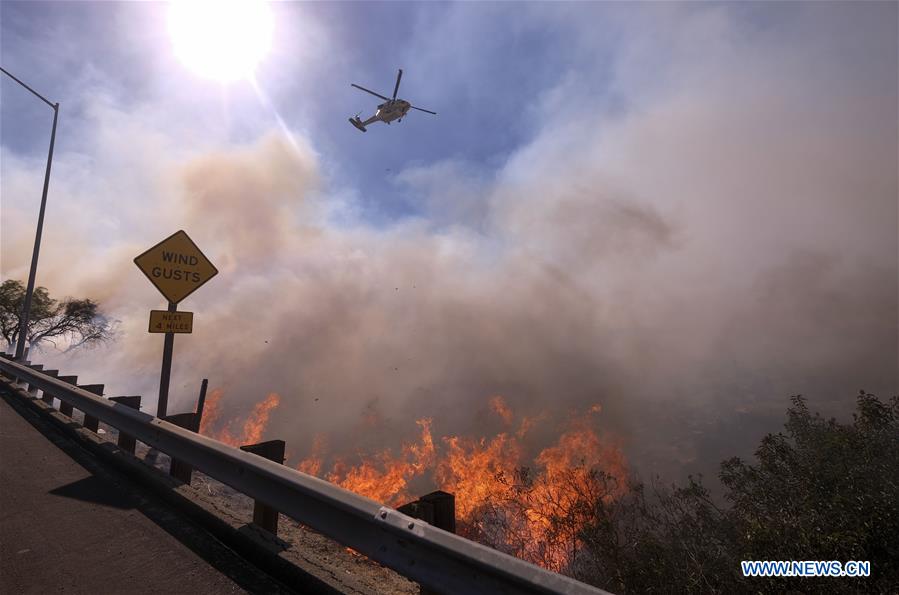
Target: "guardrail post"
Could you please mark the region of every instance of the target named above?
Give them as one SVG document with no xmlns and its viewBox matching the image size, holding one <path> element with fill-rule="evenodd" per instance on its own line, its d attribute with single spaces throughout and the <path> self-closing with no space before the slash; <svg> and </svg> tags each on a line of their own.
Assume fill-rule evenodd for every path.
<svg viewBox="0 0 899 595">
<path fill-rule="evenodd" d="M 13 385 L 18 385 L 22 382 L 20 378 L 17 374 L 11 374 L 10 377 L 12 379 Z M 24 361 L 20 364 L 27 366 L 31 365 L 31 361 Z M 15 360 L 14 356 L 8 356 L 7 360 L 8 359 L 12 361 L 16 361 Z"/>
<path fill-rule="evenodd" d="M 59 412 L 64 415 L 71 417 L 73 413 L 73 406 L 60 399 L 60 403 Z M 77 386 L 77 376 L 59 376 L 58 379 L 69 384 Z"/>
<path fill-rule="evenodd" d="M 117 443 L 120 448 L 132 454 L 135 452 L 136 441 L 133 436 L 126 434 L 119 430 L 118 439 Z M 141 396 L 119 396 L 110 398 L 109 400 L 119 403 L 133 409 L 139 410 L 140 406 Z"/>
<path fill-rule="evenodd" d="M 0 353 L 0 358 L 12 361 L 13 359 L 13 355 L 2 352 L 4 353 Z M 15 379 L 15 378 L 13 374 L 8 372 L 5 372 L 6 376 L 12 380 L 14 383 Z"/>
<path fill-rule="evenodd" d="M 282 440 L 272 440 L 261 443 L 241 446 L 241 450 L 252 453 L 283 465 L 286 443 Z M 279 517 L 279 512 L 270 506 L 256 499 L 254 503 L 253 523 L 276 536 L 277 534 L 277 529 Z"/>
<path fill-rule="evenodd" d="M 41 399 L 46 403 L 51 406 L 54 398 L 52 394 L 48 394 L 46 391 L 42 391 Z M 56 378 L 59 374 L 59 370 L 44 370 L 42 373 L 48 376 Z"/>
<path fill-rule="evenodd" d="M 198 418 L 197 423 L 200 424 L 202 419 L 206 396 L 208 383 L 208 379 L 202 379 L 201 386 L 198 398 L 197 409 L 197 414 Z"/>
<path fill-rule="evenodd" d="M 422 497 L 415 501 L 396 508 L 399 512 L 422 520 L 431 525 L 455 534 L 455 504 L 454 495 L 449 493 L 437 490 Z M 439 595 L 439 592 L 420 586 L 420 595 Z"/>
<path fill-rule="evenodd" d="M 428 502 L 422 502 L 420 499 L 403 505 L 397 508 L 398 511 L 411 517 L 423 520 L 429 524 L 433 524 L 434 516 L 433 504 Z"/>
<path fill-rule="evenodd" d="M 4 352 L 0 354 L 0 359 L 12 361 L 13 359 L 13 355 L 8 354 Z M 10 372 L 5 372 L 4 374 L 13 381 L 15 380 L 14 375 Z"/>
<path fill-rule="evenodd" d="M 421 497 L 419 501 L 432 504 L 433 510 L 433 520 L 432 525 L 452 533 L 456 533 L 455 504 L 455 499 L 453 494 L 438 490 Z"/>
<path fill-rule="evenodd" d="M 27 383 L 26 388 L 26 392 L 32 397 L 36 397 L 38 392 L 38 388 L 30 383 Z M 28 366 L 33 370 L 38 371 L 43 371 L 43 365 L 39 364 L 36 364 Z"/>
<path fill-rule="evenodd" d="M 199 429 L 199 416 L 195 413 L 182 413 L 173 415 L 165 416 L 164 420 L 177 426 L 197 433 Z M 185 462 L 178 460 L 172 457 L 170 467 L 170 475 L 186 484 L 190 485 L 192 477 L 192 473 L 193 467 Z"/>
<path fill-rule="evenodd" d="M 85 414 L 83 424 L 85 428 L 95 433 L 98 433 L 99 427 L 99 420 L 92 416 Z M 83 385 L 78 387 L 99 396 L 103 396 L 104 384 L 93 384 L 91 385 Z"/>
</svg>

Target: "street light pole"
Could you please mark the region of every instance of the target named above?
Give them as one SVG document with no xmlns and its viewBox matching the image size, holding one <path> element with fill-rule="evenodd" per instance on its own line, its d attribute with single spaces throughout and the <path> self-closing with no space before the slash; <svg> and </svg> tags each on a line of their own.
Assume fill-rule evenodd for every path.
<svg viewBox="0 0 899 595">
<path fill-rule="evenodd" d="M 0 67 L 1 71 L 40 99 L 54 110 L 54 114 L 47 163 L 43 186 L 42 196 L 30 270 L 24 301 L 19 330 L 16 343 L 15 360 L 20 361 L 24 360 L 24 352 L 35 280 L 41 240 L 53 153 L 54 149 L 59 107 L 59 103 L 52 103 L 6 70 Z"/>
</svg>

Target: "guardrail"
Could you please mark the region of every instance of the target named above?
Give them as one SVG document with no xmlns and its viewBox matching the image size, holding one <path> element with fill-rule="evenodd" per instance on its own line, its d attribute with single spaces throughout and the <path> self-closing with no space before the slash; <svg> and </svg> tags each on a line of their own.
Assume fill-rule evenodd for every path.
<svg viewBox="0 0 899 595">
<path fill-rule="evenodd" d="M 28 383 L 30 389 L 37 388 L 67 404 L 187 464 L 249 496 L 267 504 L 297 521 L 371 558 L 428 588 L 441 593 L 491 594 L 597 594 L 603 591 L 442 530 L 330 483 L 182 428 L 122 404 L 108 400 L 22 364 L 0 357 L 0 371 L 17 381 Z"/>
</svg>

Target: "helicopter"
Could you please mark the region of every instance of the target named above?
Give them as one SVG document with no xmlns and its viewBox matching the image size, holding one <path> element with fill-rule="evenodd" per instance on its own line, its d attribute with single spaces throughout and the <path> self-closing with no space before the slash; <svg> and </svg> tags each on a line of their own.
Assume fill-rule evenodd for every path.
<svg viewBox="0 0 899 595">
<path fill-rule="evenodd" d="M 410 109 L 414 109 L 435 115 L 438 113 L 414 106 L 408 101 L 396 98 L 403 72 L 403 70 L 399 69 L 392 98 L 389 98 L 365 88 L 357 84 L 351 83 L 352 86 L 385 100 L 385 102 L 377 106 L 377 109 L 374 115 L 364 121 L 360 119 L 358 114 L 354 117 L 349 119 L 350 123 L 362 132 L 366 132 L 366 126 L 379 120 L 388 124 L 395 120 L 401 122 L 403 117 L 408 113 Z"/>
</svg>

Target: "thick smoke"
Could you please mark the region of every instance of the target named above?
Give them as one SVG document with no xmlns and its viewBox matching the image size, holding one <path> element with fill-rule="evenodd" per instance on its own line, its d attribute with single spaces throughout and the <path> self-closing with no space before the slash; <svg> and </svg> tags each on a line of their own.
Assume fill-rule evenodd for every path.
<svg viewBox="0 0 899 595">
<path fill-rule="evenodd" d="M 886 394 L 897 391 L 897 145 L 895 52 L 886 67 L 859 72 L 851 60 L 835 61 L 826 75 L 815 67 L 823 57 L 784 41 L 756 49 L 731 36 L 718 19 L 698 19 L 692 32 L 709 26 L 706 53 L 675 47 L 664 90 L 635 100 L 631 111 L 591 111 L 591 96 L 567 79 L 545 97 L 544 126 L 491 177 L 460 183 L 466 164 L 449 162 L 413 168 L 397 176 L 398 187 L 420 193 L 425 215 L 384 228 L 328 222 L 333 203 L 311 140 L 290 142 L 275 132 L 251 144 L 167 161 L 160 186 L 142 202 L 116 205 L 107 214 L 132 226 L 109 238 L 77 232 L 48 247 L 39 280 L 53 292 L 95 296 L 121 321 L 119 341 L 108 347 L 52 362 L 68 371 L 80 371 L 117 394 L 142 394 L 153 411 L 162 340 L 146 333 L 147 310 L 164 306 L 130 259 L 179 227 L 186 230 L 221 272 L 180 306 L 195 313 L 193 335 L 177 337 L 170 411 L 190 409 L 202 377 L 223 390 L 224 415 L 243 417 L 271 391 L 283 397 L 267 436 L 285 438 L 295 458 L 311 451 L 314 433 L 323 433 L 334 453 L 393 446 L 418 432 L 414 419 L 433 416 L 435 434 L 476 434 L 494 429 L 485 417 L 490 396 L 502 395 L 517 413 L 558 416 L 602 403 L 604 429 L 624 440 L 625 450 L 646 475 L 678 465 L 704 469 L 725 455 L 743 453 L 778 421 L 789 394 L 806 393 L 828 412 L 846 411 L 859 388 Z M 23 277 L 27 261 L 15 225 L 19 212 L 4 210 L 3 277 Z M 623 97 L 648 90 L 643 81 L 619 78 Z M 551 421 L 532 434 L 537 448 L 559 430 Z M 72 212 L 65 222 L 70 230 L 97 215 Z M 63 173 L 54 183 L 54 197 L 69 194 Z M 554 93 L 566 96 L 566 110 L 554 109 Z M 621 62 L 640 65 L 636 49 Z M 876 55 L 878 40 L 865 48 Z"/>
</svg>

